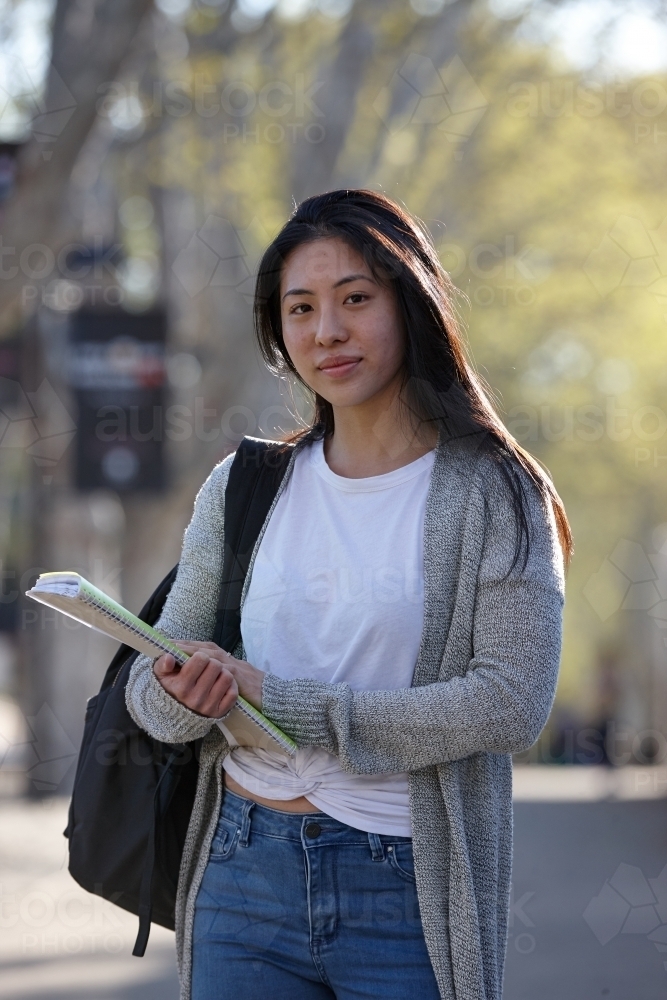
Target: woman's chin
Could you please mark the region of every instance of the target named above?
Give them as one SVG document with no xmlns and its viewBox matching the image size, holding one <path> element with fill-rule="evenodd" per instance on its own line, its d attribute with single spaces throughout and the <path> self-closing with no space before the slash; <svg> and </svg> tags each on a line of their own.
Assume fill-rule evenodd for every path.
<svg viewBox="0 0 667 1000">
<path fill-rule="evenodd" d="M 377 384 L 369 384 L 368 380 L 364 380 L 363 384 L 353 376 L 344 380 L 333 382 L 318 379 L 316 385 L 311 386 L 317 394 L 328 402 L 335 409 L 363 407 L 386 398 L 387 391 L 389 387 L 384 381 Z"/>
<path fill-rule="evenodd" d="M 334 392 L 330 391 L 326 394 L 318 389 L 318 394 L 323 398 L 336 410 L 346 410 L 365 407 L 372 399 L 374 394 L 347 392 Z"/>
</svg>

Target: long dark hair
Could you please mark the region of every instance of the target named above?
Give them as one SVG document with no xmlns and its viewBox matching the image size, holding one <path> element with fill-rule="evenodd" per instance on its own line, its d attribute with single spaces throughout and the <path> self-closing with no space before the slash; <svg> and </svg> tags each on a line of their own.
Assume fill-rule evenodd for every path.
<svg viewBox="0 0 667 1000">
<path fill-rule="evenodd" d="M 523 567 L 527 560 L 530 535 L 528 509 L 524 489 L 512 460 L 519 463 L 528 474 L 546 504 L 552 503 L 566 567 L 573 553 L 573 539 L 564 507 L 547 471 L 512 437 L 492 404 L 490 390 L 467 356 L 456 309 L 457 290 L 442 266 L 427 229 L 400 206 L 382 194 L 368 190 L 345 189 L 311 197 L 301 203 L 264 253 L 258 268 L 254 308 L 255 328 L 260 350 L 271 371 L 299 377 L 285 347 L 281 324 L 280 280 L 287 257 L 301 244 L 325 238 L 341 238 L 364 258 L 376 280 L 393 286 L 406 335 L 406 353 L 401 397 L 413 422 L 436 424 L 442 440 L 465 437 L 496 459 L 508 485 L 518 528 L 513 569 L 525 544 Z M 326 399 L 314 393 L 314 423 L 298 437 L 329 437 L 334 431 L 334 409 Z"/>
</svg>

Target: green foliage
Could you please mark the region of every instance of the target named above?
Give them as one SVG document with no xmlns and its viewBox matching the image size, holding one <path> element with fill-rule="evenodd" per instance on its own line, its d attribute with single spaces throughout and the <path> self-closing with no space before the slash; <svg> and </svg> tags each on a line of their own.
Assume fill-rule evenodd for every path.
<svg viewBox="0 0 667 1000">
<path fill-rule="evenodd" d="M 667 416 L 663 408 L 667 383 L 667 200 L 663 180 L 667 79 L 591 83 L 555 65 L 549 52 L 516 40 L 509 28 L 478 7 L 462 23 L 458 5 L 444 10 L 441 20 L 419 19 L 404 2 L 357 2 L 351 15 L 356 30 L 372 33 L 372 49 L 349 102 L 347 119 L 320 111 L 346 84 L 336 69 L 338 56 L 351 39 L 349 24 L 313 16 L 293 25 L 272 18 L 261 31 L 238 37 L 232 45 L 207 44 L 206 24 L 192 24 L 190 57 L 157 67 L 146 86 L 176 82 L 196 111 L 152 118 L 135 171 L 159 190 L 186 190 L 197 206 L 198 225 L 211 213 L 224 216 L 246 232 L 255 254 L 306 191 L 295 187 L 299 161 L 329 157 L 327 186 L 379 186 L 429 223 L 445 264 L 469 302 L 463 309 L 473 359 L 495 391 L 505 420 L 520 442 L 549 468 L 571 520 L 577 548 L 568 578 L 561 700 L 593 709 L 595 669 L 600 650 L 615 644 L 623 651 L 625 620 L 623 610 L 603 618 L 587 597 L 587 584 L 621 539 L 634 539 L 652 552 L 655 528 L 666 520 Z M 241 81 L 255 103 L 249 113 L 210 109 L 233 81 Z M 310 125 L 322 125 L 326 138 L 309 146 L 303 131 Z M 422 101 L 404 80 L 427 79 Z M 292 104 L 289 112 L 277 113 L 270 100 Z M 631 667 L 632 651 L 625 644 L 625 663 Z"/>
</svg>

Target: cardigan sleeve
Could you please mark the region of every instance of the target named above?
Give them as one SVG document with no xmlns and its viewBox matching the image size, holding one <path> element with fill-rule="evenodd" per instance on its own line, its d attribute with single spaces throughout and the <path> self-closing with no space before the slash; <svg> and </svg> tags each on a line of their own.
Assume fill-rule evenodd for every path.
<svg viewBox="0 0 667 1000">
<path fill-rule="evenodd" d="M 552 505 L 547 508 L 526 473 L 521 470 L 532 526 L 530 553 L 525 569 L 520 562 L 509 574 L 514 548 L 516 522 L 501 475 L 485 462 L 485 482 L 471 489 L 470 499 L 483 530 L 481 560 L 475 583 L 471 657 L 465 673 L 439 683 L 390 691 L 354 691 L 346 684 L 328 684 L 307 679 L 283 680 L 267 673 L 263 682 L 263 711 L 301 745 L 320 746 L 338 757 L 343 768 L 354 773 L 408 772 L 481 752 L 514 753 L 533 745 L 546 721 L 554 698 L 561 650 L 564 569 Z"/>
<path fill-rule="evenodd" d="M 185 532 L 178 572 L 156 627 L 171 639 L 209 641 L 213 635 L 223 558 L 224 507 L 225 490 L 233 459 L 231 455 L 215 467 L 197 495 L 192 518 Z M 126 687 L 126 705 L 133 720 L 154 738 L 170 743 L 186 742 L 206 736 L 216 720 L 195 713 L 172 697 L 161 685 L 153 671 L 151 658 L 141 655 L 134 661 Z"/>
</svg>

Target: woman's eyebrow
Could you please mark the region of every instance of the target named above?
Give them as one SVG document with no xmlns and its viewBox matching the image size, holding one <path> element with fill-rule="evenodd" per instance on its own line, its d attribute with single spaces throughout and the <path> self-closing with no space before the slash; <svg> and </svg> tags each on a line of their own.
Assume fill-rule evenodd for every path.
<svg viewBox="0 0 667 1000">
<path fill-rule="evenodd" d="M 307 289 L 301 288 L 294 288 L 286 291 L 282 297 L 282 302 L 287 296 L 294 295 L 311 295 L 316 294 L 312 291 Z"/>
<path fill-rule="evenodd" d="M 375 283 L 372 277 L 366 274 L 362 273 L 356 273 L 342 278 L 333 285 L 333 288 L 337 288 L 344 284 L 352 282 L 360 279 L 367 280 L 373 283 Z"/>
<path fill-rule="evenodd" d="M 347 283 L 362 279 L 370 282 L 375 283 L 373 278 L 366 274 L 360 273 L 356 273 L 339 279 L 332 287 L 337 288 Z M 303 288 L 293 288 L 286 291 L 282 298 L 283 302 L 287 296 L 294 295 L 314 295 L 315 293 L 311 290 Z"/>
</svg>

